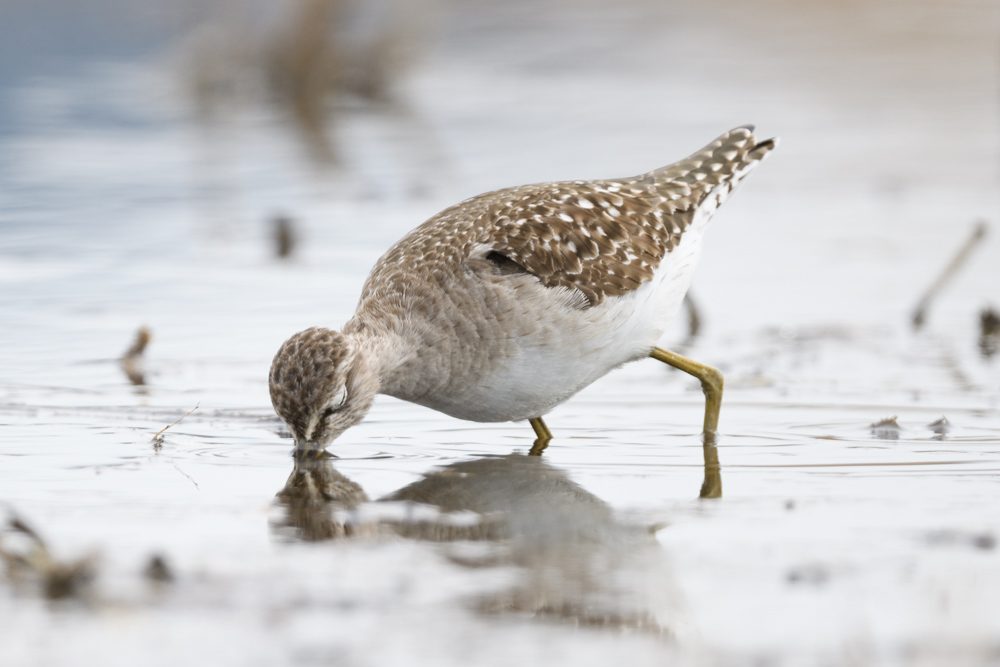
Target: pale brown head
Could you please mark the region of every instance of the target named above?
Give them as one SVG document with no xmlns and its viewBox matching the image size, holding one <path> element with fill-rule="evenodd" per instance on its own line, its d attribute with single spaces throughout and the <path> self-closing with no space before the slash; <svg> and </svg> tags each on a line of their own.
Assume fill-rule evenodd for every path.
<svg viewBox="0 0 1000 667">
<path fill-rule="evenodd" d="M 295 334 L 283 344 L 273 360 L 269 376 L 270 397 L 275 411 L 288 426 L 298 449 L 323 449 L 347 429 L 361 421 L 370 408 L 379 388 L 378 378 L 362 350 L 351 337 L 328 329 L 316 327 Z"/>
</svg>

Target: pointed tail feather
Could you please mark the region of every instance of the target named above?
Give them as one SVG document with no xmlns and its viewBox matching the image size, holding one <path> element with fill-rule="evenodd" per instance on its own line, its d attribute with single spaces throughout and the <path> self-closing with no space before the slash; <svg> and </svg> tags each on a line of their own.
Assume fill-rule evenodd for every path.
<svg viewBox="0 0 1000 667">
<path fill-rule="evenodd" d="M 774 138 L 758 143 L 753 133 L 754 125 L 743 125 L 723 134 L 702 149 L 680 161 L 648 173 L 659 183 L 684 183 L 700 190 L 705 187 L 709 190 L 739 174 L 737 180 L 748 172 L 747 168 L 763 159 L 779 142 Z"/>
</svg>

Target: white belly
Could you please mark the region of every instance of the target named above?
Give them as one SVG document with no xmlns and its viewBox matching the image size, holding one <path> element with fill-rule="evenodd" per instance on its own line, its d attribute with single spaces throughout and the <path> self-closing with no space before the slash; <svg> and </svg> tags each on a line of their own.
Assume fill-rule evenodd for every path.
<svg viewBox="0 0 1000 667">
<path fill-rule="evenodd" d="M 529 311 L 537 313 L 538 333 L 513 339 L 512 353 L 495 366 L 486 377 L 472 378 L 449 391 L 421 397 L 416 402 L 461 419 L 484 422 L 517 421 L 542 416 L 608 372 L 625 363 L 648 356 L 677 312 L 690 285 L 694 269 L 700 255 L 703 234 L 715 207 L 696 217 L 676 248 L 664 258 L 651 280 L 636 291 L 620 297 L 610 297 L 598 306 L 582 310 L 567 307 L 552 289 L 538 285 L 537 293 L 525 297 L 538 300 Z"/>
</svg>

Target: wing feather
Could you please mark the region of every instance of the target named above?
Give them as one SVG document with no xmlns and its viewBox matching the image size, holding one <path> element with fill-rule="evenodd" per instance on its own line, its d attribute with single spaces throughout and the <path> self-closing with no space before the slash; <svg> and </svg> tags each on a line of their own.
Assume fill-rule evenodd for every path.
<svg viewBox="0 0 1000 667">
<path fill-rule="evenodd" d="M 765 144 L 756 144 L 751 127 L 739 127 L 723 135 L 700 151 L 677 163 L 629 179 L 548 183 L 488 193 L 490 200 L 472 226 L 482 231 L 480 242 L 537 277 L 545 286 L 573 288 L 583 293 L 592 307 L 608 297 L 625 295 L 650 280 L 665 255 L 674 249 L 692 222 L 694 214 L 713 190 L 729 184 L 728 192 L 770 149 L 752 152 Z"/>
<path fill-rule="evenodd" d="M 498 274 L 529 273 L 547 287 L 562 287 L 584 295 L 583 308 L 602 303 L 606 298 L 625 295 L 650 280 L 663 258 L 676 247 L 694 219 L 695 212 L 703 205 L 717 206 L 775 145 L 774 139 L 757 143 L 750 125 L 727 132 L 701 150 L 678 162 L 631 178 L 608 180 L 556 182 L 510 188 L 478 195 L 446 209 L 407 235 L 381 258 L 367 280 L 361 299 L 386 299 L 386 294 L 399 292 L 400 299 L 412 275 L 436 276 L 457 263 L 488 259 Z"/>
</svg>

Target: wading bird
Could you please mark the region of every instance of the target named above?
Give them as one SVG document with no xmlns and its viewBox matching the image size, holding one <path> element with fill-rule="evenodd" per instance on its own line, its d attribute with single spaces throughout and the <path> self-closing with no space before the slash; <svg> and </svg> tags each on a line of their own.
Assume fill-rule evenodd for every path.
<svg viewBox="0 0 1000 667">
<path fill-rule="evenodd" d="M 298 449 L 320 449 L 364 418 L 378 393 L 390 395 L 466 420 L 493 422 L 529 420 L 537 436 L 535 451 L 543 449 L 552 436 L 541 417 L 605 374 L 628 362 L 651 357 L 698 377 L 706 394 L 705 440 L 714 440 L 722 394 L 722 376 L 717 370 L 655 346 L 689 289 L 708 221 L 739 183 L 777 145 L 775 138 L 758 142 L 750 125 L 731 130 L 686 159 L 635 177 L 606 180 L 554 182 L 508 188 L 476 196 L 444 210 L 405 236 L 378 261 L 365 283 L 356 313 L 340 332 L 316 326 L 291 336 L 278 350 L 269 373 L 270 396 L 277 414 L 287 423 Z"/>
</svg>

